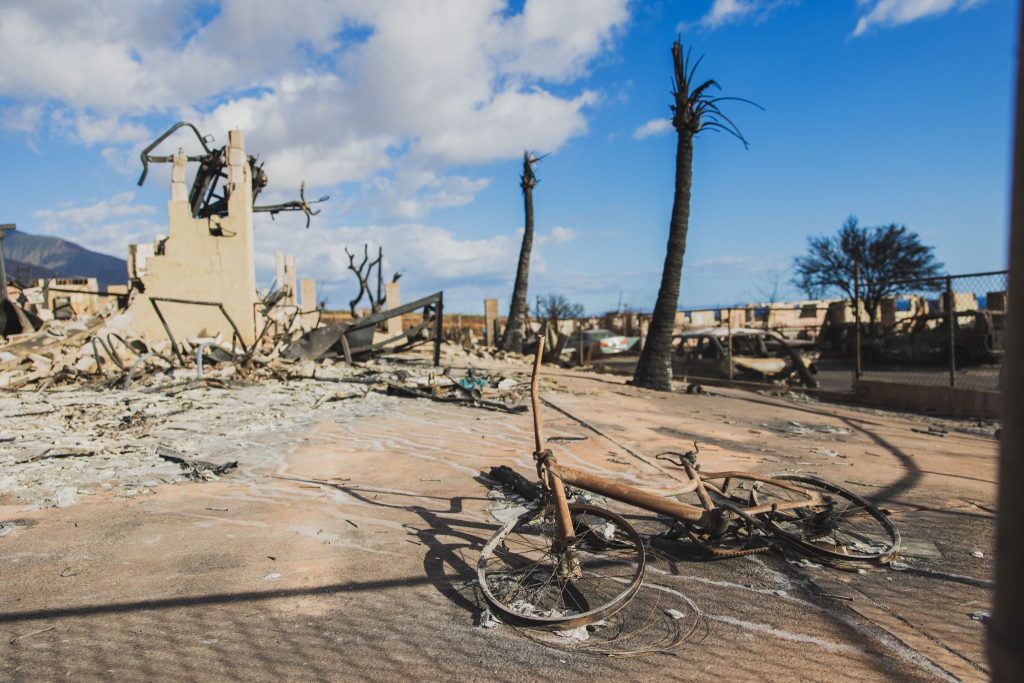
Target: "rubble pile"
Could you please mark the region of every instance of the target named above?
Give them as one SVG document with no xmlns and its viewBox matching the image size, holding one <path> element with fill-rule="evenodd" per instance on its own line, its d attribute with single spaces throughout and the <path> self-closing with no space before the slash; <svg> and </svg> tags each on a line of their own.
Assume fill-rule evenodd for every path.
<svg viewBox="0 0 1024 683">
<path fill-rule="evenodd" d="M 280 450 L 295 447 L 297 433 L 313 433 L 312 426 L 321 421 L 334 421 L 386 414 L 395 410 L 397 399 L 372 391 L 359 401 L 327 401 L 335 391 L 333 384 L 310 379 L 225 388 L 197 384 L 178 391 L 162 392 L 136 388 L 115 392 L 99 387 L 76 387 L 72 390 L 40 392 L 0 392 L 0 503 L 25 505 L 27 509 L 71 505 L 84 495 L 106 492 L 129 498 L 150 493 L 157 485 L 212 480 L 224 475 L 249 480 L 257 470 L 274 472 Z"/>
<path fill-rule="evenodd" d="M 382 353 L 350 364 L 342 358 L 290 359 L 284 352 L 288 343 L 317 325 L 293 315 L 271 316 L 258 342 L 247 350 L 217 337 L 151 341 L 132 334 L 125 314 L 106 311 L 101 316 L 47 321 L 34 333 L 11 339 L 0 351 L 0 500 L 37 507 L 68 506 L 85 494 L 109 491 L 127 498 L 146 493 L 160 484 L 248 476 L 256 446 L 288 445 L 287 434 L 334 415 L 367 416 L 392 410 L 401 398 L 420 398 L 508 412 L 525 412 L 529 389 L 528 377 L 517 368 L 524 360 L 503 354 L 508 371 L 453 371 L 451 367 L 435 368 L 428 353 Z M 470 358 L 462 348 L 447 343 L 445 358 Z"/>
<path fill-rule="evenodd" d="M 447 358 L 475 358 L 487 360 L 497 360 L 515 364 L 526 365 L 532 363 L 532 359 L 521 354 L 486 347 L 469 343 L 463 343 L 445 342 L 442 346 L 442 354 Z"/>
</svg>

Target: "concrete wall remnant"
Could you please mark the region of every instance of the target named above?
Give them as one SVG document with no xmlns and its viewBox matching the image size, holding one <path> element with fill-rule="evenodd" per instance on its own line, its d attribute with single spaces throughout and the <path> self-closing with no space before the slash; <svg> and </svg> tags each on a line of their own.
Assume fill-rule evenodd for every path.
<svg viewBox="0 0 1024 683">
<path fill-rule="evenodd" d="M 489 347 L 495 346 L 500 335 L 499 324 L 499 312 L 498 299 L 484 299 L 485 317 L 484 336 L 486 345 Z"/>
<path fill-rule="evenodd" d="M 42 289 L 45 297 L 43 304 L 46 309 L 54 310 L 56 303 L 69 306 L 75 315 L 90 316 L 97 314 L 101 308 L 98 280 L 94 278 L 49 278 L 37 280 L 37 286 Z"/>
<path fill-rule="evenodd" d="M 400 288 L 399 283 L 395 282 L 385 284 L 385 306 L 387 310 L 393 310 L 401 305 L 400 296 Z M 401 334 L 403 330 L 402 316 L 389 318 L 386 322 L 389 337 Z"/>
<path fill-rule="evenodd" d="M 168 203 L 168 236 L 149 245 L 135 245 L 129 251 L 129 270 L 138 290 L 129 308 L 132 332 L 150 339 L 161 339 L 167 336 L 151 304 L 151 298 L 171 298 L 220 303 L 238 327 L 244 343 L 251 344 L 255 338 L 257 326 L 257 295 L 254 264 L 253 209 L 251 167 L 245 152 L 242 131 L 230 131 L 227 148 L 227 211 L 225 215 L 212 215 L 206 218 L 193 218 L 185 180 L 186 155 L 181 150 L 174 156 L 171 177 L 171 198 Z M 232 339 L 232 327 L 217 307 L 161 302 L 159 307 L 176 339 L 221 334 L 226 341 Z"/>
<path fill-rule="evenodd" d="M 304 278 L 300 280 L 300 298 L 299 302 L 302 310 L 307 312 L 312 311 L 318 307 L 318 303 L 316 295 L 316 285 L 315 280 L 308 278 Z"/>
<path fill-rule="evenodd" d="M 287 254 L 279 250 L 275 252 L 275 285 L 277 289 L 287 292 L 281 303 L 293 305 L 298 304 L 297 274 L 296 271 L 296 261 L 294 255 Z"/>
</svg>

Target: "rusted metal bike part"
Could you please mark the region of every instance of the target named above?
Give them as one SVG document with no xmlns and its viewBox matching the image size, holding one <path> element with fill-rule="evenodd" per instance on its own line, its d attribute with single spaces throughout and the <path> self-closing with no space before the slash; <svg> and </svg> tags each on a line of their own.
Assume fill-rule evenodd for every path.
<svg viewBox="0 0 1024 683">
<path fill-rule="evenodd" d="M 565 630 L 579 627 L 607 618 L 625 606 L 642 585 L 646 564 L 643 540 L 625 519 L 611 511 L 591 505 L 567 504 L 564 512 L 574 526 L 575 545 L 569 548 L 562 542 L 555 518 L 555 505 L 550 505 L 506 523 L 484 547 L 478 562 L 478 581 L 485 599 L 497 615 L 508 623 L 550 630 Z"/>
<path fill-rule="evenodd" d="M 642 584 L 646 561 L 643 541 L 638 532 L 621 516 L 593 505 L 569 504 L 554 455 L 544 445 L 539 396 L 539 377 L 544 341 L 541 337 L 535 358 L 531 386 L 537 471 L 550 504 L 539 510 L 510 521 L 484 547 L 478 565 L 478 579 L 485 599 L 502 618 L 512 623 L 554 630 L 563 630 L 585 625 L 612 615 L 630 600 Z"/>
<path fill-rule="evenodd" d="M 556 629 L 572 628 L 610 615 L 625 605 L 641 584 L 646 561 L 640 536 L 624 519 L 602 508 L 566 504 L 564 483 L 674 519 L 683 526 L 691 540 L 719 556 L 735 556 L 764 551 L 763 540 L 775 537 L 819 558 L 835 561 L 884 561 L 893 557 L 900 549 L 900 534 L 890 519 L 867 500 L 835 485 L 807 475 L 762 475 L 740 471 L 700 472 L 694 457 L 682 457 L 679 462 L 690 481 L 684 490 L 696 493 L 700 507 L 559 464 L 550 450 L 544 448 L 538 388 L 543 342 L 541 338 L 534 366 L 531 387 L 535 434 L 535 458 L 539 480 L 544 484 L 550 505 L 506 524 L 486 546 L 477 569 L 486 600 L 502 615 L 517 623 Z M 552 584 L 562 592 L 585 577 L 586 571 L 579 558 L 591 561 L 601 547 L 593 545 L 593 523 L 580 523 L 581 514 L 612 521 L 614 533 L 621 529 L 636 547 L 635 572 L 629 580 L 622 576 L 615 581 L 626 589 L 596 606 L 570 614 L 523 604 L 519 593 L 538 594 L 530 578 L 519 575 L 543 566 L 541 594 Z M 519 576 L 510 593 L 501 576 Z M 516 531 L 522 536 L 518 552 L 508 540 Z M 505 568 L 495 570 L 493 560 L 505 552 Z M 761 544 L 745 542 L 754 538 L 756 530 Z M 539 517 L 547 520 L 539 526 L 535 523 Z M 494 590 L 496 583 L 501 589 L 501 596 Z M 581 545 L 581 533 L 588 538 Z"/>
</svg>

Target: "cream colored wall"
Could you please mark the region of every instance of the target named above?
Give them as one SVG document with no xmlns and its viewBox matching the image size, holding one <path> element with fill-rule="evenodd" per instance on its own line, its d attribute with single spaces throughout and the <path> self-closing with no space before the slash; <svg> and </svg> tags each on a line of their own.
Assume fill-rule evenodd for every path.
<svg viewBox="0 0 1024 683">
<path fill-rule="evenodd" d="M 148 257 L 145 263 L 145 273 L 141 278 L 146 291 L 136 296 L 130 307 L 133 331 L 151 340 L 166 339 L 166 334 L 149 301 L 150 297 L 163 297 L 220 302 L 237 325 L 246 344 L 253 343 L 256 332 L 255 307 L 257 300 L 255 277 L 251 179 L 241 131 L 230 131 L 228 147 L 228 183 L 230 190 L 227 216 L 208 219 L 192 219 L 185 182 L 185 158 L 179 151 L 172 170 L 172 198 L 168 203 L 169 236 L 164 245 L 164 253 Z M 222 334 L 225 341 L 232 340 L 232 328 L 217 308 L 158 302 L 175 338 L 180 341 L 193 336 Z M 219 225 L 223 234 L 213 236 L 210 229 Z"/>
<path fill-rule="evenodd" d="M 49 292 L 49 296 L 44 305 L 52 311 L 55 298 L 67 298 L 73 311 L 78 315 L 89 316 L 94 315 L 101 309 L 101 301 L 99 296 L 95 294 L 99 289 L 97 278 L 51 278 L 46 280 L 42 279 L 37 280 L 37 286 L 45 289 L 45 283 L 52 287 L 62 290 Z M 65 290 L 80 290 L 81 294 L 69 292 Z"/>
</svg>

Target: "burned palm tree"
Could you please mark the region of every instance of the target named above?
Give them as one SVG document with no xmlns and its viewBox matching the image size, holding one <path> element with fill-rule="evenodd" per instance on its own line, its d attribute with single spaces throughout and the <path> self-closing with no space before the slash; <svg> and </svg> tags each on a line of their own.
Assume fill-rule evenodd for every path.
<svg viewBox="0 0 1024 683">
<path fill-rule="evenodd" d="M 703 57 L 691 64 L 691 51 L 684 51 L 678 38 L 671 47 L 674 68 L 672 122 L 677 134 L 675 190 L 667 248 L 660 287 L 652 317 L 646 342 L 639 359 L 633 379 L 634 385 L 659 390 L 670 390 L 672 342 L 689 221 L 692 177 L 693 137 L 705 130 L 723 131 L 736 137 L 747 147 L 747 142 L 737 127 L 719 108 L 719 103 L 730 100 L 749 101 L 731 97 L 713 97 L 712 92 L 720 88 L 715 80 L 707 80 L 699 85 L 694 85 L 695 73 Z"/>
<path fill-rule="evenodd" d="M 506 351 L 522 352 L 527 310 L 527 297 L 529 270 L 534 231 L 534 217 L 532 192 L 538 181 L 532 167 L 542 159 L 526 151 L 523 157 L 523 168 L 520 185 L 523 193 L 525 218 L 524 232 L 508 319 L 500 341 L 500 348 Z"/>
</svg>

